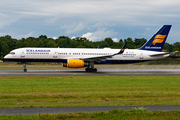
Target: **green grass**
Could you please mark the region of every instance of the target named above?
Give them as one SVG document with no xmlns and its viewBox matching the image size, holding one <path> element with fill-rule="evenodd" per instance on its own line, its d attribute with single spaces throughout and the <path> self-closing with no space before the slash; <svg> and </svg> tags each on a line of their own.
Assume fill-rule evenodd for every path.
<svg viewBox="0 0 180 120">
<path fill-rule="evenodd" d="M 0 108 L 18 108 L 41 107 L 48 107 L 79 106 L 102 106 L 139 105 L 180 105 L 180 76 L 133 76 L 125 76 L 121 75 L 117 76 L 109 76 L 111 75 L 103 76 L 60 76 L 38 75 L 30 75 L 12 76 L 0 75 Z"/>
<path fill-rule="evenodd" d="M 55 120 L 60 119 L 77 120 L 81 119 L 94 120 L 117 120 L 121 119 L 130 120 L 172 120 L 172 119 L 176 120 L 180 119 L 180 111 L 152 111 L 150 112 L 146 110 L 138 110 L 132 109 L 134 110 L 126 110 L 128 111 L 120 110 L 112 110 L 108 112 L 103 112 L 85 113 L 71 113 L 53 114 L 47 114 L 29 115 L 2 115 L 0 116 L 0 120 L 37 120 Z"/>
</svg>

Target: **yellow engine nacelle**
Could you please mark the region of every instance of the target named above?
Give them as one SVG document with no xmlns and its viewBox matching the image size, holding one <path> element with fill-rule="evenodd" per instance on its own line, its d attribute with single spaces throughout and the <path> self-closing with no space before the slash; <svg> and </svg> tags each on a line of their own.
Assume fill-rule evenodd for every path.
<svg viewBox="0 0 180 120">
<path fill-rule="evenodd" d="M 62 63 L 63 67 L 74 68 L 79 68 L 86 67 L 88 63 L 86 63 L 82 60 L 76 59 L 69 59 L 68 58 L 67 63 L 63 63 L 63 65 Z"/>
</svg>

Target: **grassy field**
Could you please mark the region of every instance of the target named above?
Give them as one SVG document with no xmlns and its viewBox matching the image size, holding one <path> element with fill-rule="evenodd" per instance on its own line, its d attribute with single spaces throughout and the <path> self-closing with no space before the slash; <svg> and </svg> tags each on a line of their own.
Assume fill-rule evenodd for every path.
<svg viewBox="0 0 180 120">
<path fill-rule="evenodd" d="M 3 115 L 0 116 L 0 120 L 37 120 L 55 120 L 59 119 L 78 120 L 84 119 L 89 120 L 113 120 L 111 119 L 116 120 L 122 119 L 125 120 L 179 120 L 180 118 L 180 111 L 152 111 L 150 112 L 146 110 L 130 110 L 126 111 L 122 110 L 112 110 L 108 112 L 103 112 L 85 113 L 71 113 L 53 114 L 47 114 L 29 115 L 13 115 L 9 116 Z"/>
<path fill-rule="evenodd" d="M 13 76 L 0 75 L 0 108 L 18 108 L 41 107 L 48 107 L 79 106 L 101 106 L 132 105 L 180 105 L 180 76 L 125 76 L 121 75 L 117 76 L 112 76 L 108 75 L 102 76 L 59 76 L 37 75 L 29 75 Z"/>
</svg>

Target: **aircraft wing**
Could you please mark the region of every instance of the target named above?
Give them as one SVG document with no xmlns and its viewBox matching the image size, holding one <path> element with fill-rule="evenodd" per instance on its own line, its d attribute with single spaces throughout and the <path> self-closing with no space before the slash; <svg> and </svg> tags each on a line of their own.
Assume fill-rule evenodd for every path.
<svg viewBox="0 0 180 120">
<path fill-rule="evenodd" d="M 153 57 L 165 55 L 170 54 L 169 52 L 161 52 L 163 53 L 154 54 L 148 55 L 152 57 Z"/>
<path fill-rule="evenodd" d="M 124 51 L 127 43 L 126 42 L 122 48 L 121 48 L 119 52 L 114 54 L 108 55 L 95 56 L 89 57 L 82 57 L 81 60 L 88 61 L 100 61 L 107 58 L 110 58 L 115 55 L 122 54 Z"/>
</svg>

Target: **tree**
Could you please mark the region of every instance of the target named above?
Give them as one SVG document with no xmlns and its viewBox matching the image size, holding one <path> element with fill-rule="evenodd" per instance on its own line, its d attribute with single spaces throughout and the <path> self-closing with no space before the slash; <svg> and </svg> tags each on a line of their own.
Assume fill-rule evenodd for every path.
<svg viewBox="0 0 180 120">
<path fill-rule="evenodd" d="M 74 39 L 73 38 L 70 42 L 70 48 L 76 48 L 78 45 L 78 41 L 77 41 Z"/>
<path fill-rule="evenodd" d="M 173 44 L 173 51 L 180 51 L 180 42 L 177 42 Z"/>
<path fill-rule="evenodd" d="M 109 46 L 113 46 L 114 41 L 110 38 L 105 38 L 105 40 L 103 41 L 107 42 Z"/>
<path fill-rule="evenodd" d="M 41 39 L 47 39 L 47 36 L 46 35 L 42 35 L 38 37 Z"/>
<path fill-rule="evenodd" d="M 120 38 L 119 43 L 121 42 L 122 44 L 123 40 L 121 39 Z"/>
<path fill-rule="evenodd" d="M 70 47 L 70 43 L 71 39 L 68 37 L 59 37 L 57 40 L 58 47 L 63 48 L 69 48 Z"/>
<path fill-rule="evenodd" d="M 47 44 L 47 48 L 48 47 L 54 48 L 56 45 L 51 41 L 50 40 Z"/>
<path fill-rule="evenodd" d="M 172 52 L 173 50 L 173 45 L 168 43 L 165 43 L 163 49 L 169 51 L 167 52 Z"/>
<path fill-rule="evenodd" d="M 85 48 L 85 45 L 84 47 L 81 43 L 81 45 L 76 46 L 76 48 Z"/>
<path fill-rule="evenodd" d="M 124 39 L 124 42 L 127 43 L 126 48 L 130 49 L 134 49 L 135 47 L 135 45 L 131 38 Z"/>
<path fill-rule="evenodd" d="M 103 41 L 101 45 L 102 48 L 107 47 L 109 47 L 109 44 L 107 42 Z"/>
<path fill-rule="evenodd" d="M 45 46 L 42 39 L 40 39 L 37 45 L 37 47 L 45 47 Z"/>
<path fill-rule="evenodd" d="M 5 43 L 1 42 L 1 51 L 3 56 L 9 53 L 10 51 L 9 46 Z"/>
<path fill-rule="evenodd" d="M 144 45 L 147 41 L 147 40 L 143 38 L 142 39 L 138 39 L 136 37 L 134 41 L 135 47 L 135 48 L 139 48 Z"/>
</svg>

